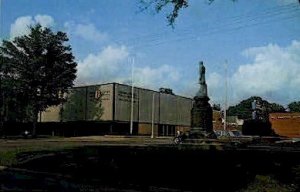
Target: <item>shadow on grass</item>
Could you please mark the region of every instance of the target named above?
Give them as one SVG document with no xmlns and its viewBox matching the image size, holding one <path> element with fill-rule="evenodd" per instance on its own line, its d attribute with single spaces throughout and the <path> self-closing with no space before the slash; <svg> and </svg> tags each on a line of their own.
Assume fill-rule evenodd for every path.
<svg viewBox="0 0 300 192">
<path fill-rule="evenodd" d="M 217 150 L 213 147 L 207 150 L 200 150 L 171 146 L 157 147 L 101 146 L 85 146 L 61 151 L 51 152 L 47 151 L 19 153 L 16 157 L 17 163 L 14 167 L 38 172 L 36 174 L 28 173 L 15 180 L 15 186 L 20 180 L 25 189 L 30 186 L 35 186 L 36 189 L 45 189 L 31 183 L 41 183 L 40 179 L 44 178 L 42 185 L 57 188 L 79 190 L 83 187 L 91 189 L 102 189 L 106 188 L 122 190 L 153 191 L 161 190 L 220 191 L 238 191 L 242 189 L 246 189 L 248 185 L 256 181 L 258 175 L 271 175 L 275 182 L 283 183 L 282 187 L 294 185 L 295 191 L 299 182 L 299 153 L 277 152 L 250 150 L 245 151 L 229 150 L 223 151 Z M 57 179 L 55 175 L 61 175 L 63 178 Z M 28 177 L 25 180 L 21 177 Z M 2 175 L 2 179 L 7 177 Z M 17 172 L 16 175 L 21 174 Z"/>
</svg>

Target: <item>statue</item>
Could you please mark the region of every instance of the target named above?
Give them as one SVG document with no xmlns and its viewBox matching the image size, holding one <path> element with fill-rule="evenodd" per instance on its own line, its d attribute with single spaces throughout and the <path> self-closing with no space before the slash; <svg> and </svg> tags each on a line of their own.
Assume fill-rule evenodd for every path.
<svg viewBox="0 0 300 192">
<path fill-rule="evenodd" d="M 194 99 L 193 107 L 191 113 L 191 132 L 201 135 L 208 133 L 211 133 L 213 129 L 212 118 L 212 109 L 209 103 L 209 98 L 207 92 L 207 85 L 205 79 L 205 68 L 202 61 L 200 62 L 199 63 L 199 82 L 200 86 L 198 91 L 195 96 Z"/>
<path fill-rule="evenodd" d="M 199 63 L 199 73 L 200 77 L 199 80 L 199 84 L 205 84 L 205 68 L 202 61 L 200 62 Z"/>
<path fill-rule="evenodd" d="M 200 62 L 199 63 L 199 80 L 200 88 L 198 92 L 197 91 L 197 96 L 200 97 L 207 97 L 207 87 L 205 79 L 205 68 L 202 61 Z"/>
</svg>

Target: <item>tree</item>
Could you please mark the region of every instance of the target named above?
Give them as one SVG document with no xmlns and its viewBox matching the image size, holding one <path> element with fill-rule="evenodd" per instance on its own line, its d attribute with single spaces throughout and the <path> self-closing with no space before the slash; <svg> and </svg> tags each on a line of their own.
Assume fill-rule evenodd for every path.
<svg viewBox="0 0 300 192">
<path fill-rule="evenodd" d="M 103 93 L 95 86 L 91 87 L 89 87 L 75 88 L 71 90 L 70 91 L 67 96 L 66 101 L 62 107 L 61 110 L 61 115 L 62 121 L 78 121 L 82 120 L 87 121 L 92 120 L 97 121 L 101 120 L 101 118 L 104 112 L 104 109 L 102 105 L 102 99 Z M 96 97 L 95 93 L 96 91 L 97 95 Z"/>
<path fill-rule="evenodd" d="M 22 121 L 26 117 L 22 114 L 24 114 L 26 110 L 26 100 L 23 94 L 19 91 L 20 89 L 21 84 L 16 75 L 14 75 L 14 70 L 9 64 L 9 60 L 8 62 L 7 58 L 1 57 L 0 68 L 0 76 L 1 84 L 0 82 L 1 98 L 0 106 L 1 112 L 1 123 L 4 121 L 11 121 L 15 120 L 18 121 Z"/>
<path fill-rule="evenodd" d="M 154 6 L 156 12 L 158 13 L 162 11 L 163 9 L 164 8 L 169 6 L 173 9 L 172 10 L 167 16 L 168 23 L 173 27 L 176 19 L 178 16 L 180 10 L 188 7 L 189 5 L 189 0 L 140 0 L 141 4 L 142 5 L 141 10 L 144 10 Z M 214 2 L 214 0 L 204 0 L 209 4 L 210 4 Z M 233 1 L 238 1 L 236 0 L 230 0 Z M 300 4 L 300 0 L 298 0 L 299 2 Z"/>
<path fill-rule="evenodd" d="M 300 112 L 300 101 L 293 101 L 295 102 L 290 102 L 292 103 L 288 104 L 288 109 L 289 107 L 290 112 Z"/>
<path fill-rule="evenodd" d="M 173 90 L 169 88 L 159 88 L 159 92 L 163 93 L 168 94 L 174 95 Z"/>
<path fill-rule="evenodd" d="M 17 90 L 20 90 L 20 82 L 17 77 L 14 73 L 14 69 L 9 64 L 9 62 L 7 58 L 1 56 L 1 53 L 0 56 L 0 136 L 4 136 L 4 122 L 13 121 L 17 121 L 21 122 L 26 119 L 26 108 L 27 110 L 26 104 L 27 100 L 23 94 L 19 91 Z"/>
<path fill-rule="evenodd" d="M 30 26 L 30 33 L 21 37 L 17 37 L 10 41 L 3 40 L 2 46 L 0 46 L 1 68 L 1 81 L 3 93 L 2 103 L 6 104 L 9 97 L 14 98 L 16 104 L 22 100 L 22 110 L 33 124 L 33 135 L 36 135 L 36 125 L 38 117 L 38 113 L 45 110 L 47 107 L 60 104 L 63 99 L 63 95 L 73 84 L 73 82 L 76 77 L 76 68 L 77 64 L 74 60 L 70 46 L 65 44 L 68 40 L 66 33 L 60 32 L 54 33 L 48 28 L 44 28 L 38 24 L 34 26 Z M 2 84 L 2 79 L 7 83 Z"/>
<path fill-rule="evenodd" d="M 251 119 L 252 117 L 252 107 L 251 105 L 254 100 L 256 100 L 259 105 L 258 108 L 260 111 L 261 118 L 262 116 L 266 121 L 268 118 L 268 114 L 274 112 L 285 112 L 285 108 L 282 106 L 276 103 L 269 103 L 268 101 L 264 100 L 261 97 L 253 96 L 249 98 L 240 102 L 240 103 L 234 106 L 230 106 L 228 109 L 228 115 L 231 116 L 237 116 L 242 119 Z"/>
<path fill-rule="evenodd" d="M 221 111 L 221 105 L 219 104 L 213 104 L 212 109 L 217 111 Z"/>
<path fill-rule="evenodd" d="M 142 8 L 142 10 L 147 9 L 152 6 L 156 6 L 155 7 L 156 12 L 160 12 L 166 6 L 171 4 L 172 8 L 173 8 L 172 12 L 167 15 L 167 18 L 169 25 L 173 26 L 176 18 L 178 17 L 179 10 L 180 10 L 183 8 L 187 8 L 188 6 L 188 0 L 141 0 Z M 214 0 L 210 0 L 208 1 L 212 1 Z"/>
<path fill-rule="evenodd" d="M 140 0 L 141 6 L 142 4 L 141 10 L 143 10 L 148 9 L 148 8 L 153 6 L 155 7 L 155 11 L 158 13 L 164 9 L 162 8 L 168 7 L 168 6 L 172 7 L 172 11 L 168 14 L 166 18 L 167 18 L 169 25 L 171 25 L 173 28 L 176 18 L 178 17 L 179 13 L 180 10 L 188 7 L 189 6 L 188 1 L 190 0 Z M 210 4 L 215 0 L 205 0 Z M 231 1 L 235 1 L 237 0 L 233 0 Z"/>
<path fill-rule="evenodd" d="M 268 108 L 269 106 L 268 111 L 270 112 L 274 112 L 272 113 L 279 112 L 286 112 L 285 108 L 281 105 L 276 103 L 269 103 Z"/>
<path fill-rule="evenodd" d="M 269 121 L 269 113 L 276 112 L 285 112 L 285 108 L 282 106 L 276 103 L 269 103 L 268 101 L 264 100 L 260 97 L 256 96 L 252 96 L 252 97 L 242 101 L 238 104 L 234 106 L 230 106 L 228 110 L 228 115 L 231 116 L 237 116 L 241 119 L 245 119 L 242 129 L 242 133 L 245 135 L 259 135 L 263 136 L 270 135 L 274 135 L 271 124 Z M 255 99 L 256 103 L 256 107 L 255 111 L 257 112 L 257 117 L 256 119 L 252 119 L 252 112 L 254 111 L 252 108 L 252 103 Z"/>
</svg>

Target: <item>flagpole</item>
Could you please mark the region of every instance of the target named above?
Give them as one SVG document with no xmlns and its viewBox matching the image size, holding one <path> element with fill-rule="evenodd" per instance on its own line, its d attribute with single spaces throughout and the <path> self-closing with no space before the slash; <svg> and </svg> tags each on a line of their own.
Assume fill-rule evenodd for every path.
<svg viewBox="0 0 300 192">
<path fill-rule="evenodd" d="M 132 64 L 131 69 L 132 67 L 131 82 L 132 86 L 130 87 L 132 87 L 131 92 L 131 110 L 130 125 L 130 135 L 134 134 L 133 133 L 133 114 L 134 98 L 134 84 L 133 80 L 134 74 L 134 58 L 133 56 L 131 63 Z"/>
<path fill-rule="evenodd" d="M 153 92 L 152 99 L 152 117 L 151 132 L 151 138 L 154 138 L 154 118 L 155 108 L 154 110 L 155 106 L 155 92 Z"/>
<path fill-rule="evenodd" d="M 224 109 L 224 134 L 226 133 L 227 129 L 227 101 L 228 103 L 227 98 L 227 66 L 228 68 L 227 60 L 225 60 L 225 66 L 224 64 L 225 70 L 225 94 Z"/>
</svg>

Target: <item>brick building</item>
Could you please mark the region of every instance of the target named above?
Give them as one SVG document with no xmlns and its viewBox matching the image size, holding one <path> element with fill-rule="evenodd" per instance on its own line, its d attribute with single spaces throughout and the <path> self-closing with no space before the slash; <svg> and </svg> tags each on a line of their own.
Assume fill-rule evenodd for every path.
<svg viewBox="0 0 300 192">
<path fill-rule="evenodd" d="M 277 134 L 281 136 L 292 137 L 300 138 L 300 113 L 272 113 L 270 114 L 269 115 L 269 121 L 271 122 L 272 128 L 275 132 Z"/>
</svg>

